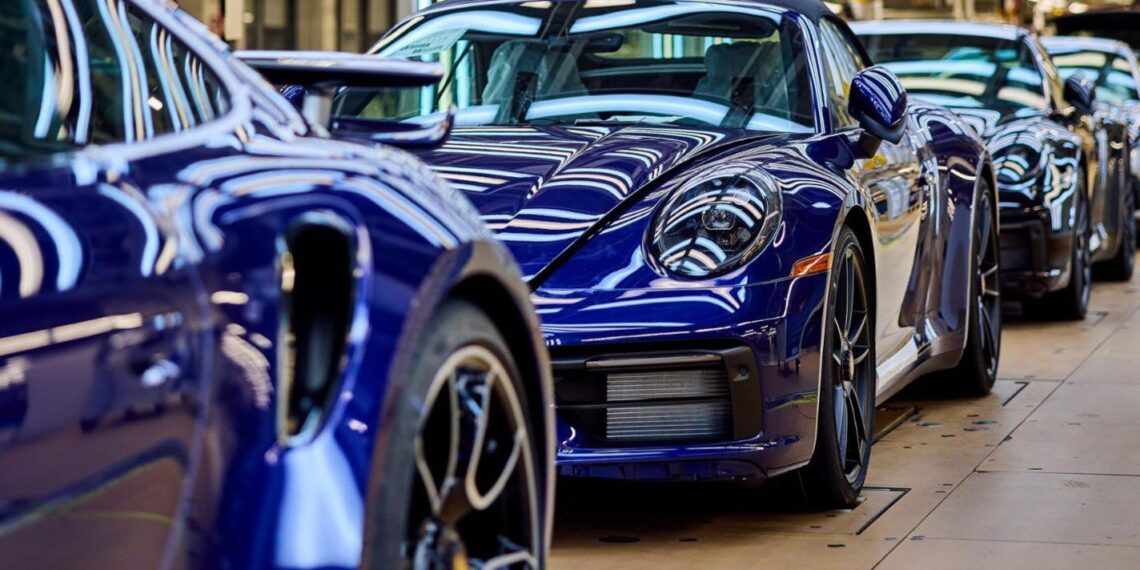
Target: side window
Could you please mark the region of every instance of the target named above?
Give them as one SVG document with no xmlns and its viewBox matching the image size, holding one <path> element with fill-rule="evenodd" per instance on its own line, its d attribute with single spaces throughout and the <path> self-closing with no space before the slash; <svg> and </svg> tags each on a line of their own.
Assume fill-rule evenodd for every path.
<svg viewBox="0 0 1140 570">
<path fill-rule="evenodd" d="M 214 74 L 190 51 L 168 31 L 148 16 L 121 0 L 77 0 L 75 6 L 85 37 L 92 94 L 91 141 L 98 143 L 133 142 L 193 127 L 213 119 L 228 110 L 228 98 Z"/>
<path fill-rule="evenodd" d="M 20 160 L 32 155 L 59 152 L 90 143 L 104 144 L 138 141 L 200 125 L 229 111 L 229 98 L 215 75 L 183 44 L 153 20 L 121 0 L 82 0 L 60 3 L 43 0 L 13 0 L 0 12 L 0 77 L 6 83 L 0 100 L 0 161 Z"/>
<path fill-rule="evenodd" d="M 848 112 L 848 103 L 851 84 L 855 76 L 863 67 L 860 55 L 849 43 L 842 32 L 831 22 L 825 19 L 820 21 L 821 39 L 821 47 L 828 83 L 829 106 L 831 110 L 832 128 L 840 129 L 856 125 L 857 123 Z"/>
<path fill-rule="evenodd" d="M 80 87 L 74 62 L 75 44 L 66 23 L 61 24 L 45 6 L 33 0 L 8 2 L 0 16 L 0 77 L 4 81 L 3 95 L 0 99 L 0 164 L 69 149 L 84 115 Z"/>
</svg>

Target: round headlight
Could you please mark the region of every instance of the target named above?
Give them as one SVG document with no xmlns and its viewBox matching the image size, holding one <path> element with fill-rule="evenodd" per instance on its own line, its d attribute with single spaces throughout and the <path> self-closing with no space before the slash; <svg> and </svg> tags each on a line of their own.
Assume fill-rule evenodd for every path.
<svg viewBox="0 0 1140 570">
<path fill-rule="evenodd" d="M 1041 172 L 1043 159 L 1043 153 L 1036 149 L 1023 144 L 1016 144 L 1009 147 L 994 157 L 994 165 L 996 172 L 996 177 L 999 183 L 1016 184 L 1035 180 Z"/>
<path fill-rule="evenodd" d="M 648 243 L 653 257 L 668 273 L 687 278 L 706 278 L 729 272 L 746 263 L 770 243 L 779 224 L 782 206 L 780 193 L 774 181 L 766 174 L 748 165 L 730 165 L 718 168 L 715 174 L 695 178 L 673 193 L 661 207 L 651 228 Z"/>
</svg>

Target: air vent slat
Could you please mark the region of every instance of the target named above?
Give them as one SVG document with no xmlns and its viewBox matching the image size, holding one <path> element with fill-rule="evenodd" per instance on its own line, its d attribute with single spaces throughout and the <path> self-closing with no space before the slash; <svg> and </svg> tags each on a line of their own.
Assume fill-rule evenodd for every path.
<svg viewBox="0 0 1140 570">
<path fill-rule="evenodd" d="M 640 406 L 625 408 L 613 408 L 606 410 L 606 438 L 612 441 L 635 441 L 675 440 L 680 437 L 689 439 L 723 437 L 730 433 L 731 419 L 731 404 L 726 401 L 700 402 Z"/>
<path fill-rule="evenodd" d="M 684 398 L 729 398 L 729 387 L 725 372 L 722 368 L 710 369 L 611 373 L 607 375 L 607 402 L 624 402 L 644 400 Z"/>
</svg>

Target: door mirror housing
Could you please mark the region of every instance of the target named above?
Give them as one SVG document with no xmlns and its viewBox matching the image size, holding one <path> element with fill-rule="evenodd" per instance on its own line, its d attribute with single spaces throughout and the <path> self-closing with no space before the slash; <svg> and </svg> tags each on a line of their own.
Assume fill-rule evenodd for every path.
<svg viewBox="0 0 1140 570">
<path fill-rule="evenodd" d="M 1094 111 L 1095 93 L 1095 86 L 1092 80 L 1082 73 L 1075 73 L 1064 81 L 1064 89 L 1063 96 L 1066 102 L 1071 105 L 1081 114 L 1090 114 Z"/>
<path fill-rule="evenodd" d="M 884 140 L 894 143 L 900 142 L 905 131 L 908 108 L 908 95 L 897 77 L 885 67 L 873 66 L 859 72 L 852 81 L 850 88 L 848 111 L 859 123 L 864 132 L 861 145 L 871 156 L 876 152 L 879 144 Z"/>
</svg>

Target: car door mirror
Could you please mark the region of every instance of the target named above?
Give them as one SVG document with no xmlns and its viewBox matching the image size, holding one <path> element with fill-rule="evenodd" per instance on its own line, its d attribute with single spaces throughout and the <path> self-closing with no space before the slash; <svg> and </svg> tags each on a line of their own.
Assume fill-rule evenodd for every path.
<svg viewBox="0 0 1140 570">
<path fill-rule="evenodd" d="M 848 109 L 851 116 L 856 119 L 866 134 L 876 140 L 871 141 L 876 149 L 878 143 L 884 140 L 894 143 L 900 142 L 905 130 L 908 101 L 907 93 L 896 76 L 883 66 L 873 66 L 859 72 L 853 79 L 850 89 Z"/>
<path fill-rule="evenodd" d="M 1092 114 L 1095 100 L 1095 86 L 1092 81 L 1083 73 L 1075 73 L 1065 80 L 1063 96 L 1066 102 L 1071 105 L 1082 114 Z"/>
</svg>

